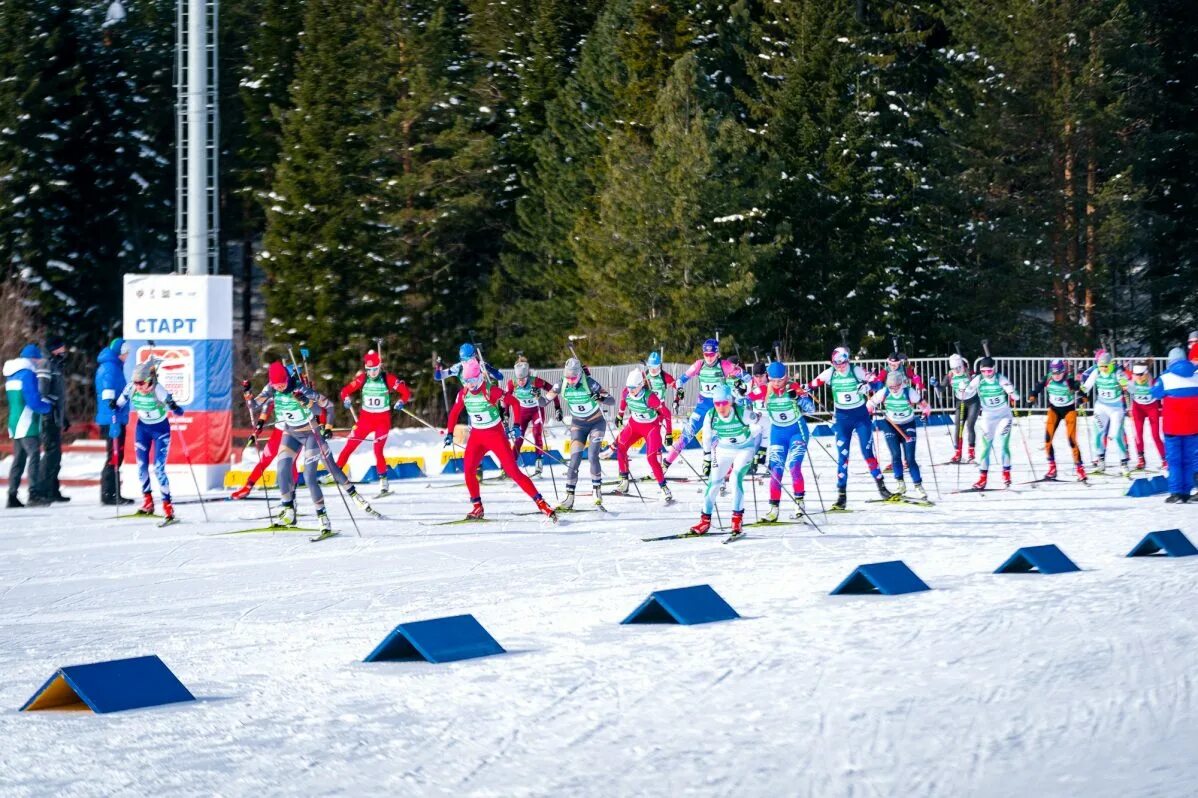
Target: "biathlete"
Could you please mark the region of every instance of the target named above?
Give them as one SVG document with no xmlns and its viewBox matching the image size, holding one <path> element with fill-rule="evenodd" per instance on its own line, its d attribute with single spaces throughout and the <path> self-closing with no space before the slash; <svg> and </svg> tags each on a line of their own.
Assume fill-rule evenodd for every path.
<svg viewBox="0 0 1198 798">
<path fill-rule="evenodd" d="M 552 386 L 549 392 L 545 395 L 547 400 L 562 398 L 571 417 L 570 428 L 570 457 L 567 468 L 566 495 L 557 510 L 569 511 L 574 508 L 575 494 L 582 457 L 587 454 L 590 463 L 594 502 L 602 510 L 602 471 L 599 457 L 601 441 L 607 429 L 607 423 L 602 411 L 602 405 L 614 405 L 615 401 L 596 380 L 585 374 L 581 361 L 572 357 L 564 365 L 562 381 Z"/>
<path fill-rule="evenodd" d="M 117 399 L 111 401 L 110 408 L 115 412 L 129 404 L 137 418 L 135 434 L 135 450 L 143 499 L 142 506 L 135 512 L 142 515 L 153 515 L 155 509 L 150 479 L 149 466 L 152 448 L 154 461 L 154 472 L 160 489 L 165 525 L 175 520 L 166 468 L 171 442 L 171 429 L 167 413 L 182 416 L 183 410 L 164 387 L 157 382 L 155 364 L 151 361 L 143 361 L 134 367 L 131 381 Z"/>
<path fill-rule="evenodd" d="M 663 501 L 668 505 L 673 503 L 672 494 L 668 487 L 661 464 L 662 434 L 661 415 L 669 413 L 661 397 L 647 386 L 645 375 L 638 369 L 634 369 L 628 376 L 617 406 L 616 427 L 623 426 L 615 441 L 620 477 L 616 492 L 628 495 L 631 477 L 629 465 L 628 449 L 639 440 L 643 439 L 650 469 L 659 486 Z M 623 420 L 626 412 L 630 417 L 626 424 Z"/>
<path fill-rule="evenodd" d="M 760 440 L 757 413 L 750 408 L 734 401 L 732 390 L 726 384 L 714 387 L 710 396 L 712 407 L 704 417 L 703 428 L 704 440 L 710 441 L 714 461 L 711 479 L 705 492 L 703 509 L 700 520 L 690 531 L 696 534 L 706 534 L 710 529 L 714 504 L 728 473 L 733 480 L 733 504 L 730 533 L 737 535 L 743 532 L 744 497 L 744 479 L 750 468 Z"/>
<path fill-rule="evenodd" d="M 699 382 L 699 399 L 686 424 L 665 458 L 666 469 L 675 462 L 688 443 L 697 435 L 713 405 L 712 398 L 716 389 L 720 386 L 743 381 L 743 370 L 734 361 L 720 358 L 719 342 L 715 339 L 707 339 L 702 346 L 702 357 L 694 362 L 677 380 L 679 394 L 689 380 L 697 377 Z M 703 478 L 710 478 L 712 462 L 709 441 L 703 437 L 701 444 L 704 457 Z"/>
<path fill-rule="evenodd" d="M 384 452 L 391 425 L 391 409 L 402 410 L 411 399 L 411 392 L 405 382 L 391 373 L 382 371 L 381 356 L 371 349 L 364 356 L 364 369 L 359 371 L 352 380 L 341 389 L 340 397 L 344 407 L 352 411 L 353 395 L 360 391 L 362 412 L 357 418 L 337 459 L 337 467 L 344 469 L 355 449 L 371 435 L 374 439 L 373 446 L 377 473 L 380 481 L 380 497 L 389 493 L 386 462 Z M 392 394 L 397 395 L 393 403 L 391 398 Z"/>
<path fill-rule="evenodd" d="M 978 395 L 981 409 L 982 443 L 982 453 L 978 460 L 979 478 L 973 485 L 973 490 L 982 491 L 986 489 L 991 455 L 996 444 L 1001 447 L 1000 459 L 1004 484 L 1008 488 L 1011 484 L 1010 438 L 1014 419 L 1012 408 L 1017 400 L 1016 390 L 1010 381 L 997 371 L 995 360 L 987 355 L 979 363 L 979 373 L 962 392 L 971 391 Z"/>
<path fill-rule="evenodd" d="M 954 464 L 962 462 L 963 441 L 968 438 L 968 448 L 965 461 L 972 463 L 976 458 L 976 426 L 980 413 L 980 401 L 975 390 L 971 387 L 974 375 L 971 371 L 965 358 L 955 353 L 949 357 L 950 369 L 940 384 L 955 401 L 956 408 L 955 425 L 955 452 L 948 462 Z"/>
<path fill-rule="evenodd" d="M 273 413 L 275 418 L 271 434 L 266 444 L 259 454 L 259 458 L 244 485 L 232 493 L 230 499 L 235 500 L 242 500 L 249 496 L 257 482 L 265 471 L 277 456 L 286 426 L 285 422 L 274 413 L 274 405 L 273 399 L 264 406 L 258 415 L 259 421 L 259 431 Z M 297 465 L 293 463 L 293 471 L 292 476 L 293 482 L 298 481 L 298 474 Z M 242 384 L 243 392 L 249 392 L 251 385 L 250 381 L 246 380 Z"/>
<path fill-rule="evenodd" d="M 291 373 L 281 361 L 273 361 L 268 368 L 268 382 L 255 398 L 247 389 L 243 396 L 250 401 L 252 409 L 257 413 L 273 400 L 275 414 L 285 425 L 277 457 L 276 471 L 281 497 L 281 506 L 276 521 L 277 525 L 287 527 L 296 526 L 294 462 L 302 456 L 304 477 L 315 509 L 322 534 L 331 533 L 331 522 L 327 514 L 322 490 L 317 477 L 317 462 L 323 461 L 330 475 L 365 513 L 380 516 L 358 492 L 335 461 L 323 437 L 316 428 L 316 416 L 322 412 L 329 414 L 333 403 Z M 325 415 L 327 421 L 332 415 Z"/>
<path fill-rule="evenodd" d="M 838 498 L 832 506 L 832 510 L 845 510 L 847 503 L 848 466 L 852 436 L 856 434 L 860 449 L 881 497 L 887 500 L 891 495 L 886 486 L 874 452 L 872 437 L 872 421 L 866 402 L 870 387 L 870 377 L 860 365 L 851 363 L 847 348 L 837 347 L 830 356 L 831 366 L 822 372 L 806 386 L 810 391 L 826 384 L 830 386 L 835 406 L 834 424 L 838 453 L 838 471 L 837 478 Z"/>
<path fill-rule="evenodd" d="M 1146 469 L 1144 425 L 1147 424 L 1155 445 L 1162 460 L 1162 468 L 1167 469 L 1167 461 L 1161 431 L 1161 401 L 1152 395 L 1153 378 L 1150 372 L 1150 362 L 1146 359 L 1140 359 L 1133 364 L 1131 381 L 1126 388 L 1131 399 L 1132 423 L 1137 456 L 1136 470 Z"/>
<path fill-rule="evenodd" d="M 1078 481 L 1085 481 L 1087 478 L 1077 440 L 1078 396 L 1080 386 L 1074 376 L 1067 374 L 1067 363 L 1062 359 L 1052 359 L 1049 365 L 1049 374 L 1036 383 L 1028 398 L 1029 403 L 1035 403 L 1042 393 L 1046 398 L 1048 407 L 1045 430 L 1045 450 L 1049 467 L 1043 479 L 1051 482 L 1057 478 L 1054 443 L 1055 434 L 1060 424 L 1064 423 Z"/>
<path fill-rule="evenodd" d="M 673 409 L 679 404 L 680 398 L 675 378 L 668 372 L 663 369 L 661 354 L 656 351 L 649 353 L 646 362 L 645 377 L 650 388 L 668 408 L 661 412 L 660 416 L 663 429 L 663 437 L 664 447 L 671 447 L 674 443 L 673 420 Z M 668 401 L 668 393 L 671 389 L 675 392 L 673 402 Z"/>
<path fill-rule="evenodd" d="M 513 429 L 515 433 L 512 451 L 518 463 L 528 428 L 532 425 L 532 439 L 537 451 L 533 476 L 540 476 L 543 472 L 545 403 L 542 396 L 552 389 L 552 385 L 539 377 L 530 375 L 528 360 L 521 355 L 516 361 L 513 368 L 514 378 L 507 381 L 505 395 L 511 411 Z M 563 416 L 560 398 L 554 397 L 553 401 L 556 419 L 562 422 Z"/>
<path fill-rule="evenodd" d="M 912 489 L 914 498 L 925 503 L 929 498 L 922 484 L 920 468 L 917 462 L 917 411 L 926 421 L 931 412 L 930 406 L 922 398 L 921 391 L 908 381 L 906 374 L 900 370 L 892 370 L 887 373 L 885 386 L 873 394 L 868 403 L 871 410 L 880 410 L 886 422 L 882 432 L 891 454 L 893 473 L 896 480 L 896 488 L 892 493 L 898 496 L 906 495 L 905 471 L 909 471 L 913 484 Z"/>
<path fill-rule="evenodd" d="M 450 412 L 444 438 L 444 446 L 453 445 L 453 431 L 462 413 L 466 413 L 470 429 L 463 457 L 463 468 L 465 481 L 472 507 L 466 518 L 470 520 L 482 520 L 484 515 L 478 471 L 485 455 L 491 454 L 508 477 L 514 481 L 534 502 L 537 508 L 555 523 L 557 519 L 555 512 L 545 501 L 528 476 L 521 471 L 511 449 L 504 420 L 504 393 L 497 383 L 486 386 L 481 366 L 477 361 L 470 359 L 464 363 L 459 373 L 463 385 Z"/>
<path fill-rule="evenodd" d="M 1121 453 L 1120 463 L 1122 474 L 1129 475 L 1129 454 L 1123 424 L 1126 414 L 1124 398 L 1128 383 L 1126 375 L 1117 369 L 1111 354 L 1101 350 L 1096 359 L 1096 366 L 1091 370 L 1081 386 L 1081 391 L 1092 395 L 1095 421 L 1095 458 L 1092 464 L 1096 474 L 1105 470 L 1107 442 L 1113 438 Z"/>
<path fill-rule="evenodd" d="M 767 461 L 770 473 L 770 508 L 762 520 L 772 522 L 778 521 L 784 471 L 789 471 L 796 508 L 795 517 L 801 516 L 804 512 L 805 483 L 802 469 L 811 436 L 803 413 L 814 412 L 814 403 L 801 384 L 788 379 L 787 370 L 783 363 L 775 361 L 768 364 L 766 393 L 762 401 L 753 405 L 762 408 L 763 420 L 769 422 L 768 455 Z"/>
</svg>

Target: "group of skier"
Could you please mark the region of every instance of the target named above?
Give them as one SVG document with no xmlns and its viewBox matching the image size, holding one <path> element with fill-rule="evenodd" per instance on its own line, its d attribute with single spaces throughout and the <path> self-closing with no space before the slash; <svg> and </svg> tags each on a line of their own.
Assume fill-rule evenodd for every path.
<svg viewBox="0 0 1198 798">
<path fill-rule="evenodd" d="M 516 360 L 510 378 L 485 360 L 475 344 L 464 344 L 454 365 L 436 364 L 434 378 L 444 385 L 454 377 L 461 382 L 443 433 L 445 446 L 457 448 L 456 425 L 464 417 L 469 426 L 461 456 L 472 521 L 484 518 L 479 468 L 488 454 L 549 520 L 574 509 L 583 457 L 588 459 L 594 505 L 603 509 L 600 451 L 610 423 L 617 429 L 612 442 L 619 468 L 618 495 L 638 490 L 629 472 L 632 448 L 640 442 L 663 502 L 674 503 L 666 474 L 697 436 L 702 453 L 703 509 L 691 534 L 707 533 L 719 498 L 731 488 L 731 530 L 734 535 L 744 532 L 745 479 L 763 465 L 769 473 L 769 508 L 760 521 L 778 522 L 784 492 L 794 505 L 794 518 L 806 519 L 804 461 L 812 441 L 808 420 L 817 409 L 813 391 L 828 386 L 836 447 L 837 495 L 829 510 L 845 511 L 853 436 L 882 500 L 930 504 L 918 457 L 919 428 L 931 413 L 923 380 L 896 351 L 876 373 L 855 362 L 845 346 L 834 349 L 828 367 L 808 382 L 796 380 L 781 361 L 757 362 L 747 369 L 738 358 L 722 356 L 717 339 L 704 341 L 700 357 L 676 378 L 664 370 L 657 351 L 632 371 L 617 394 L 600 385 L 573 351 L 558 382 L 552 384 L 532 374 L 526 358 Z M 249 480 L 233 497 L 245 497 L 273 456 L 277 458 L 282 507 L 278 523 L 295 524 L 294 497 L 299 455 L 322 530 L 330 528 L 316 476 L 316 462 L 324 459 L 329 477 L 363 508 L 373 511 L 345 476 L 344 468 L 356 446 L 372 436 L 383 495 L 387 490 L 384 450 L 393 410 L 404 410 L 412 395 L 405 382 L 383 370 L 380 356 L 372 349 L 364 358 L 363 369 L 341 391 L 342 404 L 353 413 L 355 396 L 361 408 L 341 454 L 334 462 L 317 421 L 334 404 L 281 362 L 271 364 L 268 384 L 255 396 L 245 384 L 245 397 L 252 413 L 274 412 L 276 429 Z M 1077 438 L 1078 416 L 1084 398 L 1089 394 L 1095 407 L 1095 466 L 1102 465 L 1110 439 L 1121 450 L 1123 471 L 1129 470 L 1128 448 L 1123 431 L 1124 408 L 1131 406 L 1139 468 L 1144 468 L 1144 423 L 1164 458 L 1159 426 L 1161 414 L 1147 362 L 1137 361 L 1126 374 L 1107 352 L 1099 351 L 1092 368 L 1075 375 L 1064 360 L 1056 359 L 1026 397 L 1029 404 L 1044 397 L 1048 406 L 1044 443 L 1048 466 L 1043 480 L 1057 480 L 1055 436 L 1063 425 L 1078 480 L 1087 478 Z M 953 463 L 976 462 L 979 476 L 969 491 L 987 490 L 991 465 L 1001 470 L 1003 486 L 1011 485 L 1011 438 L 1016 409 L 1024 398 L 988 354 L 978 361 L 976 374 L 961 355 L 952 355 L 943 379 L 930 378 L 927 389 L 946 393 L 956 404 Z M 549 407 L 558 421 L 570 417 L 564 500 L 552 508 L 519 465 L 525 443 L 531 441 L 535 466 L 531 476 L 541 476 L 545 460 L 559 456 L 546 450 L 544 430 Z M 696 406 L 675 437 L 672 419 L 691 380 L 698 382 Z M 889 487 L 875 451 L 875 430 L 880 430 L 890 452 L 892 483 Z"/>
</svg>

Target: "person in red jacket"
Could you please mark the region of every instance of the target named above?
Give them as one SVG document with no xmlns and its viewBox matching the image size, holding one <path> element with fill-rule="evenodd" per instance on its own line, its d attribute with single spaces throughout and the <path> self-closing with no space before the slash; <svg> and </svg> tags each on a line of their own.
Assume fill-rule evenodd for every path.
<svg viewBox="0 0 1198 798">
<path fill-rule="evenodd" d="M 1136 470 L 1146 469 L 1145 448 L 1146 437 L 1143 433 L 1143 427 L 1147 422 L 1151 435 L 1162 461 L 1163 467 L 1167 468 L 1164 445 L 1160 430 L 1161 422 L 1161 401 L 1152 396 L 1153 377 L 1150 373 L 1150 362 L 1146 359 L 1138 359 L 1132 366 L 1127 392 L 1131 400 L 1131 413 L 1134 441 L 1138 456 Z"/>
<path fill-rule="evenodd" d="M 510 409 L 516 436 L 511 449 L 518 462 L 525 437 L 529 426 L 533 427 L 533 441 L 537 451 L 533 476 L 541 476 L 543 469 L 544 439 L 543 430 L 545 415 L 542 394 L 551 390 L 552 385 L 539 377 L 530 375 L 528 360 L 520 355 L 514 365 L 514 379 L 507 380 L 505 395 Z M 561 421 L 563 417 L 560 399 L 555 396 L 553 400 L 557 420 Z"/>
<path fill-rule="evenodd" d="M 638 440 L 644 440 L 646 453 L 651 471 L 660 488 L 662 499 L 666 505 L 672 504 L 674 500 L 668 487 L 661 464 L 662 438 L 661 414 L 669 412 L 660 395 L 647 386 L 646 378 L 639 368 L 634 368 L 629 375 L 619 400 L 615 424 L 623 427 L 615 441 L 620 477 L 617 493 L 628 495 L 631 477 L 627 450 Z M 632 417 L 625 425 L 623 421 L 626 412 Z"/>
<path fill-rule="evenodd" d="M 401 410 L 411 398 L 411 393 L 405 382 L 394 375 L 382 370 L 381 356 L 371 349 L 364 355 L 364 370 L 360 370 L 351 381 L 341 389 L 340 397 L 344 406 L 352 411 L 353 395 L 360 391 L 362 412 L 358 415 L 337 461 L 338 467 L 343 469 L 356 448 L 373 434 L 376 470 L 380 480 L 380 495 L 387 495 L 389 491 L 384 450 L 391 426 L 391 409 Z M 394 392 L 397 398 L 392 404 L 391 396 Z"/>
<path fill-rule="evenodd" d="M 539 510 L 556 524 L 557 516 L 528 477 L 520 469 L 509 445 L 503 409 L 505 405 L 503 390 L 495 384 L 485 388 L 481 367 L 476 360 L 468 360 L 463 364 L 460 375 L 463 385 L 450 412 L 444 439 L 445 447 L 453 444 L 453 431 L 463 410 L 466 414 L 470 428 L 463 458 L 464 477 L 473 507 L 466 520 L 482 520 L 484 515 L 478 471 L 484 456 L 489 453 L 493 455 L 503 470 L 535 503 Z"/>
</svg>

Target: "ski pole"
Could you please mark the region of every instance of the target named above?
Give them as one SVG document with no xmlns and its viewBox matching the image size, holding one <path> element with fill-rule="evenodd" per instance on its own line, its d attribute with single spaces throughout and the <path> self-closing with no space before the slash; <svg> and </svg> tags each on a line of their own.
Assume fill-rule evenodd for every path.
<svg viewBox="0 0 1198 798">
<path fill-rule="evenodd" d="M 206 509 L 203 495 L 201 494 L 198 482 L 190 456 L 189 449 L 184 433 L 180 429 L 178 437 L 182 445 L 184 456 L 189 468 L 200 506 L 206 523 L 209 519 Z M 176 426 L 168 423 L 169 429 L 173 433 Z"/>
<path fill-rule="evenodd" d="M 934 484 L 935 484 L 938 500 L 942 500 L 942 494 L 939 486 L 931 441 L 930 426 L 928 418 L 924 418 L 925 430 L 925 440 L 929 456 L 928 465 L 932 472 Z"/>
<path fill-rule="evenodd" d="M 817 495 L 821 508 L 821 512 L 827 519 L 827 512 L 822 495 L 822 491 L 814 464 L 813 460 L 809 460 L 805 457 L 803 458 L 810 463 L 812 471 L 812 477 L 816 487 Z M 812 437 L 808 429 L 803 437 L 806 452 L 810 451 L 809 443 Z M 782 465 L 785 466 L 785 461 Z"/>
<path fill-rule="evenodd" d="M 263 488 L 266 499 L 268 514 L 268 520 L 273 521 L 273 510 L 271 506 L 269 494 L 269 489 L 264 479 Z M 254 447 L 258 458 L 258 462 L 261 462 L 262 456 L 262 450 L 257 441 L 255 434 L 254 439 Z M 247 410 L 252 421 L 254 415 L 251 400 L 247 398 L 246 400 Z M 245 386 L 248 391 L 248 380 Z"/>
<path fill-rule="evenodd" d="M 816 530 L 821 535 L 825 534 L 822 529 L 811 517 L 804 509 L 801 514 Z M 791 491 L 786 488 L 785 485 L 780 482 L 780 486 L 784 494 L 791 499 L 794 504 L 798 507 L 798 500 Z M 826 511 L 823 511 L 825 515 L 826 517 Z M 821 506 L 822 504 L 822 496 L 821 498 Z M 818 481 L 817 483 L 817 490 L 818 488 Z"/>
</svg>

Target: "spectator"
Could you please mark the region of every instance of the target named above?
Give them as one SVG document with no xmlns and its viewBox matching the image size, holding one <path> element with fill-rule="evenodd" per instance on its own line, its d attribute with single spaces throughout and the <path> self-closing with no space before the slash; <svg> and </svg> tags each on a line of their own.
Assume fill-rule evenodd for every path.
<svg viewBox="0 0 1198 798">
<path fill-rule="evenodd" d="M 35 344 L 28 344 L 22 349 L 19 357 L 8 361 L 3 366 L 9 410 L 8 431 L 14 446 L 14 460 L 9 476 L 8 509 L 26 506 L 18 500 L 19 486 L 28 462 L 30 478 L 28 506 L 45 506 L 50 503 L 38 493 L 37 479 L 39 474 L 40 459 L 39 438 L 41 416 L 53 412 L 53 405 L 45 401 L 39 393 L 36 369 L 40 367 L 42 353 Z"/>
<path fill-rule="evenodd" d="M 42 397 L 54 405 L 54 411 L 42 418 L 41 429 L 42 460 L 37 480 L 37 492 L 40 497 L 51 502 L 67 502 L 69 498 L 62 495 L 59 477 L 61 463 L 62 437 L 70 425 L 66 415 L 66 384 L 63 370 L 66 351 L 65 343 L 58 337 L 50 337 L 46 345 L 47 356 L 37 374 L 39 391 Z"/>
<path fill-rule="evenodd" d="M 123 365 L 129 354 L 128 343 L 122 338 L 116 338 L 98 354 L 98 365 L 95 378 L 96 404 L 95 422 L 104 429 L 107 446 L 106 458 L 101 477 L 101 502 L 106 505 L 131 504 L 135 501 L 120 496 L 119 469 L 123 462 L 125 446 L 125 432 L 129 418 L 129 405 L 114 411 L 110 406 L 124 391 L 126 384 Z"/>
<path fill-rule="evenodd" d="M 1195 366 L 1187 360 L 1186 354 L 1179 346 L 1169 352 L 1166 371 L 1154 382 L 1152 392 L 1154 398 L 1162 399 L 1163 427 L 1167 459 L 1169 463 L 1169 492 L 1168 503 L 1189 502 L 1198 467 L 1198 378 Z"/>
</svg>

